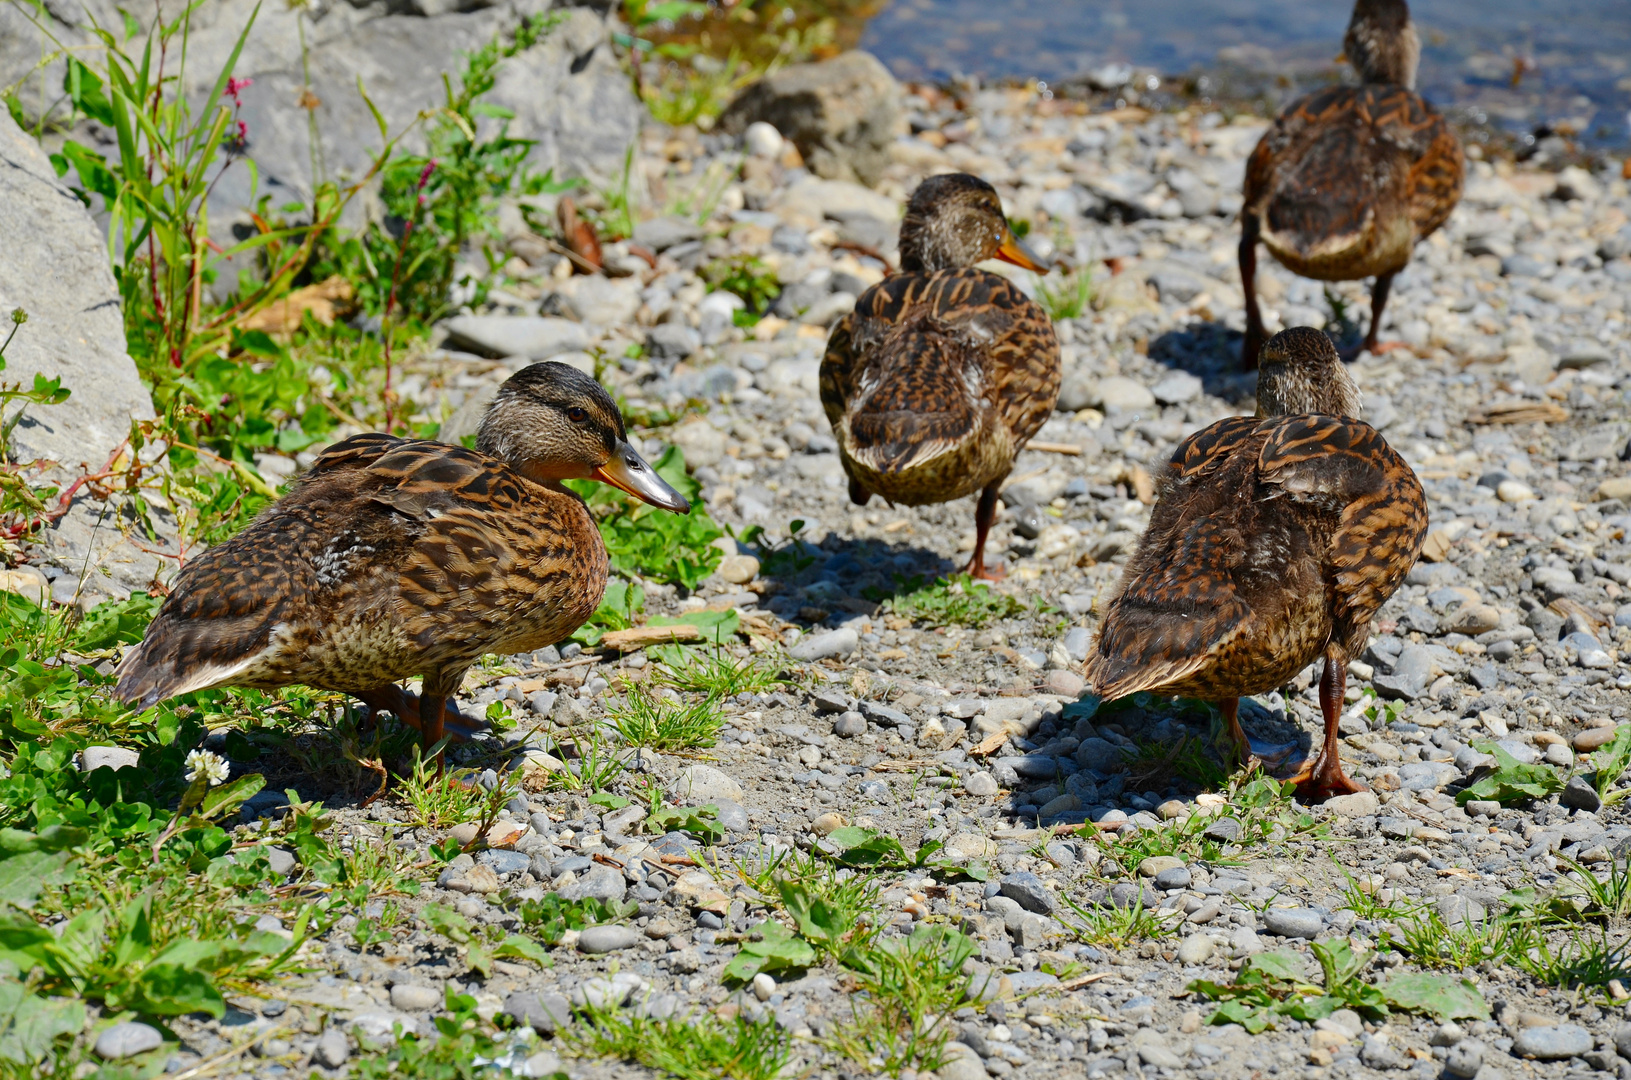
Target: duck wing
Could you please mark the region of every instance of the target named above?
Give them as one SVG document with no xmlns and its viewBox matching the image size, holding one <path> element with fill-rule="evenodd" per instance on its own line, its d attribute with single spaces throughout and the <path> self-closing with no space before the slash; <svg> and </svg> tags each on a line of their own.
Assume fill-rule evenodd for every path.
<svg viewBox="0 0 1631 1080">
<path fill-rule="evenodd" d="M 1393 593 L 1419 555 L 1426 536 L 1428 516 L 1423 490 L 1413 470 L 1373 427 L 1356 419 L 1300 414 L 1274 420 L 1259 454 L 1258 467 L 1266 499 L 1285 499 L 1308 507 L 1334 522 L 1324 554 L 1325 575 L 1333 597 L 1334 635 L 1354 656 L 1362 646 L 1372 617 Z"/>
<path fill-rule="evenodd" d="M 1084 672 L 1088 683 L 1102 698 L 1113 699 L 1181 680 L 1206 664 L 1210 655 L 1240 633 L 1250 611 L 1236 584 L 1235 573 L 1248 559 L 1249 547 L 1239 506 L 1251 499 L 1256 483 L 1256 448 L 1261 445 L 1264 420 L 1230 416 L 1194 433 L 1177 448 L 1161 481 L 1159 497 L 1149 525 L 1123 575 L 1120 593 L 1111 601 Z"/>
<path fill-rule="evenodd" d="M 377 569 L 404 545 L 399 524 L 359 494 L 368 466 L 405 441 L 370 433 L 344 440 L 320 456 L 292 493 L 266 509 L 238 534 L 188 560 L 172 584 L 170 594 L 149 626 L 142 642 L 126 653 L 117 670 L 116 698 L 143 708 L 170 697 L 232 682 L 264 657 L 278 635 L 293 632 L 304 610 L 316 601 L 330 614 L 354 593 L 382 585 Z"/>
</svg>

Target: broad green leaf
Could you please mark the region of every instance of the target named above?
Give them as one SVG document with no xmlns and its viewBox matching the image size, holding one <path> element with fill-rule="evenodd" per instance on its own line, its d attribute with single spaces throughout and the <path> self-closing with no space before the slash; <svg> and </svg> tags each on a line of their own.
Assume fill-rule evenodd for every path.
<svg viewBox="0 0 1631 1080">
<path fill-rule="evenodd" d="M 262 774 L 255 773 L 246 775 L 228 783 L 213 788 L 206 794 L 200 809 L 201 816 L 208 818 L 234 814 L 242 804 L 264 788 L 265 780 Z"/>
<path fill-rule="evenodd" d="M 807 968 L 815 963 L 816 955 L 813 949 L 780 924 L 772 921 L 761 924 L 756 929 L 762 936 L 762 940 L 743 942 L 739 953 L 727 964 L 723 974 L 727 980 L 748 981 L 761 972 L 774 973 L 787 970 Z"/>
<path fill-rule="evenodd" d="M 467 944 L 467 962 L 471 970 L 479 972 L 484 979 L 490 978 L 492 970 L 492 956 L 487 949 L 472 940 Z"/>
<path fill-rule="evenodd" d="M 432 903 L 423 908 L 419 914 L 430 930 L 458 943 L 465 943 L 471 940 L 470 926 L 464 916 L 442 905 Z"/>
<path fill-rule="evenodd" d="M 532 939 L 522 935 L 512 934 L 497 946 L 493 953 L 495 957 L 512 957 L 526 960 L 546 968 L 552 966 L 552 962 L 545 948 Z"/>
<path fill-rule="evenodd" d="M 225 1014 L 225 1002 L 208 975 L 202 972 L 169 965 L 155 965 L 145 969 L 120 998 L 121 1007 L 157 1015 L 179 1015 L 199 1011 L 205 1012 L 219 1020 Z"/>
<path fill-rule="evenodd" d="M 1287 950 L 1277 950 L 1258 954 L 1250 958 L 1246 964 L 1249 969 L 1277 979 L 1299 981 L 1304 977 L 1305 964 L 1302 957 L 1295 953 Z"/>
<path fill-rule="evenodd" d="M 1233 1023 L 1238 1024 L 1251 1034 L 1259 1034 L 1269 1026 L 1270 1020 L 1266 1011 L 1241 1001 L 1230 1000 L 1222 1002 L 1209 1021 L 1210 1024 L 1219 1025 Z"/>
<path fill-rule="evenodd" d="M 1490 1010 L 1481 992 L 1470 981 L 1452 976 L 1427 973 L 1414 973 L 1395 976 L 1380 988 L 1388 1003 L 1401 1010 L 1425 1013 L 1441 1021 L 1464 1018 L 1484 1020 L 1489 1018 Z"/>
<path fill-rule="evenodd" d="M 58 1036 L 78 1034 L 84 1028 L 86 1020 L 85 1007 L 74 999 L 42 997 L 30 992 L 16 978 L 0 977 L 0 1060 L 27 1066 L 37 1065 L 46 1057 Z"/>
</svg>

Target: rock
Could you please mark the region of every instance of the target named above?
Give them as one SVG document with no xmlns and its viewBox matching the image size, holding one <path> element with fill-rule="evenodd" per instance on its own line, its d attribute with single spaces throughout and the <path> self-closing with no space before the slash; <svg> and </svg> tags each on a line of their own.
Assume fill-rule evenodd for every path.
<svg viewBox="0 0 1631 1080">
<path fill-rule="evenodd" d="M 632 240 L 656 253 L 661 253 L 676 245 L 704 238 L 704 230 L 692 219 L 671 214 L 636 223 L 633 232 Z"/>
<path fill-rule="evenodd" d="M 1091 404 L 1100 408 L 1114 407 L 1130 412 L 1148 411 L 1155 406 L 1156 399 L 1152 392 L 1141 383 L 1123 376 L 1108 376 L 1099 380 Z"/>
<path fill-rule="evenodd" d="M 403 1012 L 412 1013 L 424 1012 L 442 1007 L 445 1001 L 444 992 L 434 987 L 411 983 L 398 983 L 390 989 L 390 999 L 393 1007 Z"/>
<path fill-rule="evenodd" d="M 269 871 L 277 878 L 286 878 L 298 866 L 298 861 L 294 853 L 287 848 L 276 846 L 269 846 L 264 850 L 268 860 Z"/>
<path fill-rule="evenodd" d="M 942 851 L 948 858 L 959 860 L 994 858 L 998 853 L 999 849 L 996 843 L 977 833 L 969 832 L 955 833 L 946 843 Z"/>
<path fill-rule="evenodd" d="M 1206 933 L 1195 933 L 1184 939 L 1177 951 L 1179 961 L 1186 966 L 1203 964 L 1213 955 L 1216 945 Z"/>
<path fill-rule="evenodd" d="M 571 1021 L 570 1004 L 564 995 L 556 993 L 539 994 L 528 991 L 513 993 L 506 1000 L 502 1010 L 520 1024 L 529 1025 L 539 1034 L 553 1036 L 558 1029 Z"/>
<path fill-rule="evenodd" d="M 546 298 L 546 303 L 558 303 L 584 323 L 602 326 L 630 322 L 642 303 L 640 277 L 612 278 L 595 275 L 576 275 L 557 284 L 551 298 Z M 587 373 L 594 373 L 591 365 Z"/>
<path fill-rule="evenodd" d="M 1185 1062 L 1170 1049 L 1158 1043 L 1147 1043 L 1139 1048 L 1138 1055 L 1141 1062 L 1145 1065 L 1153 1068 L 1168 1069 L 1181 1069 Z"/>
<path fill-rule="evenodd" d="M 1622 1024 L 1614 1029 L 1614 1044 L 1623 1057 L 1631 1058 L 1631 1024 Z"/>
<path fill-rule="evenodd" d="M 591 897 L 607 902 L 623 900 L 626 892 L 626 884 L 623 874 L 611 866 L 595 865 L 580 877 L 560 890 L 560 895 L 567 900 L 583 900 Z"/>
<path fill-rule="evenodd" d="M 1152 878 L 1158 877 L 1162 872 L 1184 867 L 1184 861 L 1174 856 L 1149 856 L 1140 861 L 1137 868 L 1138 873 L 1142 876 Z"/>
<path fill-rule="evenodd" d="M 1085 680 L 1078 674 L 1073 671 L 1063 670 L 1051 670 L 1044 675 L 1043 688 L 1044 692 L 1057 695 L 1061 697 L 1074 698 L 1079 697 L 1085 687 Z"/>
<path fill-rule="evenodd" d="M 1398 1051 L 1382 1039 L 1367 1036 L 1363 1039 L 1359 1060 L 1367 1067 L 1378 1070 L 1394 1070 L 1406 1067 L 1406 1060 Z"/>
<path fill-rule="evenodd" d="M 633 927 L 617 924 L 607 924 L 587 927 L 580 933 L 577 945 L 579 951 L 588 954 L 598 954 L 616 951 L 633 947 L 639 940 L 639 934 Z"/>
<path fill-rule="evenodd" d="M 1304 908 L 1294 909 L 1270 908 L 1264 915 L 1264 925 L 1268 932 L 1286 937 L 1313 939 L 1324 929 L 1324 916 L 1317 910 Z"/>
<path fill-rule="evenodd" d="M 743 800 L 743 793 L 739 784 L 721 770 L 708 765 L 696 764 L 684 768 L 670 785 L 670 789 L 673 794 L 690 802 L 700 804 L 716 799 L 726 799 L 739 803 Z"/>
<path fill-rule="evenodd" d="M 517 874 L 527 870 L 530 864 L 530 856 L 521 852 L 503 849 L 494 849 L 480 852 L 478 861 L 493 870 L 495 874 L 502 875 Z"/>
<path fill-rule="evenodd" d="M 1546 1060 L 1559 1060 L 1579 1056 L 1591 1050 L 1594 1044 L 1593 1037 L 1586 1028 L 1573 1024 L 1558 1024 L 1520 1028 L 1514 1037 L 1512 1051 L 1516 1056 Z"/>
<path fill-rule="evenodd" d="M 1372 683 L 1381 697 L 1390 700 L 1413 700 L 1424 695 L 1434 678 L 1432 653 L 1423 645 L 1412 644 L 1404 647 L 1394 665 L 1391 674 L 1373 676 Z"/>
<path fill-rule="evenodd" d="M 1571 743 L 1577 753 L 1586 753 L 1594 751 L 1611 742 L 1617 735 L 1620 729 L 1626 725 L 1605 725 L 1600 727 L 1588 728 L 1576 734 Z"/>
<path fill-rule="evenodd" d="M 866 733 L 866 720 L 861 714 L 852 710 L 842 713 L 834 723 L 834 733 L 844 738 L 853 738 Z"/>
<path fill-rule="evenodd" d="M 1358 818 L 1372 816 L 1379 811 L 1380 805 L 1376 795 L 1368 791 L 1364 791 L 1346 795 L 1336 796 L 1326 800 L 1323 805 L 1336 816 L 1348 818 Z"/>
<path fill-rule="evenodd" d="M 825 837 L 840 828 L 845 827 L 847 823 L 842 815 L 835 812 L 830 812 L 819 815 L 810 822 L 810 830 L 818 836 Z"/>
<path fill-rule="evenodd" d="M 716 466 L 725 456 L 725 434 L 701 418 L 680 425 L 670 434 L 670 441 L 684 453 L 688 470 Z"/>
<path fill-rule="evenodd" d="M 94 1045 L 95 1054 L 106 1060 L 119 1060 L 156 1049 L 163 1045 L 164 1037 L 158 1029 L 144 1023 L 133 1021 L 126 1021 L 111 1026 L 99 1034 Z"/>
<path fill-rule="evenodd" d="M 976 771 L 969 774 L 964 781 L 964 789 L 969 795 L 977 797 L 993 797 L 999 793 L 1000 788 L 997 782 L 990 772 L 982 771 Z"/>
<path fill-rule="evenodd" d="M 719 129 L 729 134 L 742 134 L 754 122 L 766 122 L 797 147 L 809 169 L 822 178 L 858 181 L 871 187 L 881 179 L 900 118 L 900 87 L 879 59 L 863 51 L 852 51 L 823 62 L 791 65 L 766 76 L 742 92 L 719 118 Z"/>
<path fill-rule="evenodd" d="M 350 1042 L 344 1031 L 337 1027 L 331 1027 L 319 1038 L 312 1055 L 313 1062 L 326 1068 L 333 1069 L 339 1068 L 349 1059 L 351 1051 Z"/>
<path fill-rule="evenodd" d="M 154 407 L 127 352 L 119 293 L 110 269 L 107 243 L 91 213 L 56 175 L 47 153 L 7 115 L 0 117 L 0 250 L 6 253 L 0 260 L 0 341 L 14 329 L 9 313 L 19 307 L 28 315 L 5 351 L 4 381 L 32 385 L 34 375 L 60 379 L 72 395 L 57 406 L 29 404 L 9 436 L 10 460 L 53 459 L 70 468 L 86 465 L 99 469 L 113 450 L 129 435 L 131 419 L 152 419 Z M 0 74 L 2 83 L 25 73 Z M 0 23 L 0 39 L 9 32 Z"/>
<path fill-rule="evenodd" d="M 1498 499 L 1503 502 L 1510 503 L 1529 501 L 1537 497 L 1532 487 L 1512 478 L 1500 482 L 1496 490 Z"/>
<path fill-rule="evenodd" d="M 845 627 L 803 637 L 789 649 L 789 654 L 793 659 L 805 662 L 812 662 L 824 659 L 849 656 L 859 644 L 859 636 L 854 629 Z"/>
<path fill-rule="evenodd" d="M 999 884 L 999 895 L 1013 900 L 1026 910 L 1045 915 L 1051 914 L 1055 907 L 1055 900 L 1038 875 L 1028 872 L 1018 872 L 1005 875 Z"/>
<path fill-rule="evenodd" d="M 724 556 L 716 572 L 720 578 L 732 584 L 748 584 L 760 573 L 760 561 L 752 555 L 736 554 Z"/>
<path fill-rule="evenodd" d="M 1149 389 L 1154 400 L 1166 405 L 1187 403 L 1200 395 L 1203 390 L 1202 380 L 1189 372 L 1179 371 L 1171 371 Z"/>
<path fill-rule="evenodd" d="M 51 584 L 40 570 L 31 566 L 24 565 L 11 569 L 0 570 L 0 591 L 20 596 L 42 606 L 49 600 L 52 592 Z M 9 334 L 10 323 L 0 323 Z"/>
<path fill-rule="evenodd" d="M 987 1080 L 988 1073 L 979 1056 L 973 1048 L 958 1041 L 948 1041 L 942 1051 L 944 1062 L 935 1074 L 940 1080 Z"/>
<path fill-rule="evenodd" d="M 1232 842 L 1239 837 L 1242 827 L 1238 820 L 1226 817 L 1214 822 L 1205 829 L 1203 834 L 1205 838 L 1221 842 Z"/>
<path fill-rule="evenodd" d="M 702 347 L 701 335 L 697 330 L 682 323 L 668 322 L 652 327 L 646 338 L 647 354 L 655 361 L 683 361 Z"/>
<path fill-rule="evenodd" d="M 559 354 L 583 350 L 590 341 L 582 325 L 571 320 L 548 316 L 506 315 L 457 315 L 442 323 L 451 344 L 477 354 L 496 358 L 521 357 L 531 360 L 544 360 Z"/>
<path fill-rule="evenodd" d="M 1061 640 L 1066 651 L 1071 660 L 1077 663 L 1085 661 L 1092 642 L 1092 636 L 1090 631 L 1084 627 L 1073 627 L 1065 633 Z"/>
<path fill-rule="evenodd" d="M 87 773 L 92 772 L 99 768 L 109 768 L 117 771 L 121 769 L 139 767 L 140 753 L 134 749 L 117 746 L 88 746 L 82 750 L 79 756 L 80 771 Z"/>
<path fill-rule="evenodd" d="M 1163 871 L 1156 876 L 1153 882 L 1156 888 L 1161 890 L 1184 889 L 1189 888 L 1192 882 L 1192 875 L 1189 867 L 1180 865 Z"/>
<path fill-rule="evenodd" d="M 1617 499 L 1631 503 L 1631 476 L 1625 476 L 1608 479 L 1601 482 L 1597 490 L 1597 497 L 1602 500 Z"/>
<path fill-rule="evenodd" d="M 497 875 L 491 867 L 483 863 L 478 863 L 464 872 L 463 880 L 467 886 L 467 891 L 478 894 L 487 895 L 497 893 L 502 887 Z"/>
<path fill-rule="evenodd" d="M 1474 636 L 1496 629 L 1500 622 L 1500 611 L 1492 605 L 1473 603 L 1463 605 L 1441 617 L 1439 625 L 1441 633 L 1458 633 Z"/>
<path fill-rule="evenodd" d="M 1558 799 L 1563 805 L 1574 809 L 1595 812 L 1601 808 L 1602 800 L 1596 789 L 1582 777 L 1576 776 L 1570 779 Z"/>
<path fill-rule="evenodd" d="M 1464 1080 L 1471 1080 L 1478 1074 L 1484 1063 L 1486 1047 L 1481 1041 L 1474 1039 L 1466 1039 L 1453 1044 L 1446 1055 L 1444 1065 L 1446 1075 Z"/>
</svg>

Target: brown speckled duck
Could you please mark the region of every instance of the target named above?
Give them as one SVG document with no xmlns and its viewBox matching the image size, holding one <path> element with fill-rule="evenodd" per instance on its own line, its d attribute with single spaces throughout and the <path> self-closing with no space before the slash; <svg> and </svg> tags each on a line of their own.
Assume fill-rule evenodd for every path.
<svg viewBox="0 0 1631 1080">
<path fill-rule="evenodd" d="M 1242 359 L 1247 369 L 1255 363 L 1264 335 L 1254 284 L 1256 245 L 1260 239 L 1279 262 L 1300 276 L 1329 281 L 1373 277 L 1371 320 L 1362 348 L 1374 351 L 1392 278 L 1408 264 L 1414 245 L 1441 227 L 1460 199 L 1465 176 L 1462 146 L 1440 113 L 1413 91 L 1421 48 L 1404 0 L 1357 0 L 1344 41 L 1344 52 L 1363 82 L 1358 86 L 1333 86 L 1290 104 L 1260 141 L 1247 163 L 1239 260 L 1248 317 Z"/>
<path fill-rule="evenodd" d="M 1181 443 L 1161 478 L 1150 523 L 1112 601 L 1084 670 L 1089 687 L 1107 701 L 1141 691 L 1205 698 L 1218 703 L 1243 754 L 1250 748 L 1236 715 L 1239 697 L 1276 689 L 1323 656 L 1320 698 L 1325 728 L 1323 746 L 1297 777 L 1301 794 L 1315 798 L 1359 789 L 1342 771 L 1336 740 L 1348 661 L 1364 648 L 1372 617 L 1399 585 L 1421 550 L 1428 519 L 1422 487 L 1410 467 L 1372 427 L 1352 417 L 1359 411 L 1359 394 L 1324 332 L 1299 327 L 1275 335 L 1262 350 L 1257 416 L 1224 418 Z"/>
<path fill-rule="evenodd" d="M 866 290 L 832 332 L 820 372 L 820 396 L 837 441 L 852 501 L 862 506 L 876 493 L 892 504 L 923 505 L 980 493 L 976 516 L 976 542 L 968 572 L 979 578 L 1001 576 L 985 566 L 984 550 L 1001 487 L 1021 449 L 1052 413 L 1061 383 L 1060 350 L 1048 315 L 1006 278 L 974 266 L 994 257 L 1043 273 L 1047 267 L 1018 241 L 1005 220 L 997 192 L 986 182 L 966 174 L 946 174 L 925 179 L 912 196 L 900 229 L 901 272 Z"/>
<path fill-rule="evenodd" d="M 446 703 L 482 654 L 523 652 L 562 641 L 597 609 L 607 580 L 608 556 L 588 507 L 562 480 L 596 478 L 660 508 L 687 513 L 690 506 L 629 446 L 621 414 L 596 381 L 564 363 L 538 363 L 517 372 L 502 386 L 479 431 L 476 449 L 378 434 L 355 435 L 324 451 L 291 493 L 264 511 L 243 531 L 186 564 L 142 642 L 121 661 L 115 694 L 142 707 L 179 694 L 225 685 L 269 689 L 298 684 L 344 692 L 419 727 L 426 748 L 441 740 L 445 721 L 454 735 L 469 735 L 469 723 Z M 416 674 L 424 677 L 418 701 L 395 684 Z"/>
</svg>

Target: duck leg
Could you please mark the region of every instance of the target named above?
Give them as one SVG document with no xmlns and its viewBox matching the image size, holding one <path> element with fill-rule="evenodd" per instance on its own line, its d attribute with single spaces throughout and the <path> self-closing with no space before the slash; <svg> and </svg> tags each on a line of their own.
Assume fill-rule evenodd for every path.
<svg viewBox="0 0 1631 1080">
<path fill-rule="evenodd" d="M 396 684 L 387 684 L 370 690 L 353 692 L 352 696 L 363 702 L 375 713 L 389 712 L 409 726 L 422 730 L 421 721 L 423 702 L 419 696 L 406 691 Z M 456 741 L 466 741 L 489 727 L 486 721 L 463 716 L 444 696 L 440 726 Z"/>
<path fill-rule="evenodd" d="M 1324 723 L 1324 736 L 1321 751 L 1292 779 L 1298 786 L 1298 795 L 1309 800 L 1322 800 L 1331 796 L 1367 790 L 1346 776 L 1341 764 L 1337 739 L 1337 726 L 1346 684 L 1346 662 L 1340 650 L 1333 647 L 1327 650 L 1320 686 L 1320 701 Z"/>
<path fill-rule="evenodd" d="M 1258 364 L 1258 357 L 1264 338 L 1262 318 L 1255 290 L 1256 247 L 1259 233 L 1259 222 L 1254 215 L 1247 214 L 1242 216 L 1242 234 L 1239 247 L 1239 267 L 1246 308 L 1246 326 L 1242 349 L 1242 370 L 1255 370 Z"/>
<path fill-rule="evenodd" d="M 994 520 L 1000 489 L 1007 474 L 984 487 L 976 509 L 976 541 L 972 558 L 965 570 L 972 578 L 995 581 L 1005 578 L 1005 570 L 1000 565 L 994 569 L 985 565 L 985 546 L 989 532 Z"/>
<path fill-rule="evenodd" d="M 1375 355 L 1387 351 L 1404 347 L 1403 343 L 1393 342 L 1378 344 L 1377 340 L 1382 319 L 1382 314 L 1389 295 L 1394 273 L 1377 275 L 1372 288 L 1371 320 L 1368 331 L 1361 348 Z"/>
</svg>

